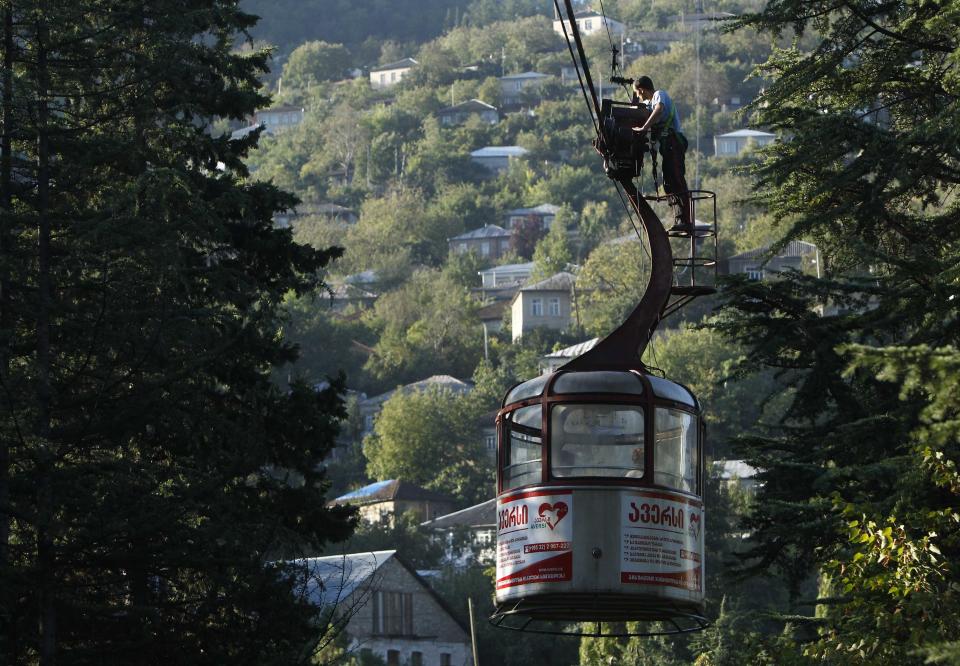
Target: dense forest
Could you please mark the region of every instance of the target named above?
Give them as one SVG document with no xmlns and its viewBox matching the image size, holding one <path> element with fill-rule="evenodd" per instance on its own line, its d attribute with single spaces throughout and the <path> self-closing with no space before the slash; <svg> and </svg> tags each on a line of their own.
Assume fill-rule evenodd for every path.
<svg viewBox="0 0 960 666">
<path fill-rule="evenodd" d="M 0 170 L 0 662 L 20 664 L 155 663 L 331 663 L 373 666 L 378 658 L 355 651 L 298 592 L 296 557 L 395 548 L 416 568 L 435 570 L 431 585 L 465 623 L 469 596 L 481 615 L 492 612 L 492 572 L 484 565 L 456 566 L 410 514 L 388 525 L 364 523 L 331 499 L 374 481 L 402 478 L 468 507 L 494 496 L 487 432 L 508 387 L 540 373 L 547 354 L 610 332 L 639 300 L 650 271 L 648 249 L 598 162 L 590 118 L 548 0 L 207 0 L 113 3 L 0 0 L 4 22 Z M 691 388 L 703 403 L 707 425 L 707 630 L 686 637 L 561 639 L 504 633 L 481 621 L 477 628 L 481 664 L 960 664 L 960 500 L 960 386 L 959 29 L 957 0 L 918 3 L 604 0 L 574 3 L 623 22 L 622 37 L 598 31 L 584 38 L 591 68 L 605 95 L 625 101 L 628 92 L 609 82 L 612 47 L 626 76 L 648 75 L 674 98 L 689 144 L 686 162 L 690 186 L 717 192 L 722 267 L 718 291 L 662 322 L 643 362 Z M 569 274 L 577 300 L 564 327 L 519 329 L 508 301 L 482 283 L 481 272 L 521 267 L 526 285 Z M 722 153 L 718 137 L 743 128 L 775 140 Z M 461 240 L 494 225 L 509 239 L 495 253 Z M 757 471 L 750 489 L 720 473 L 731 459 Z M 488 147 L 513 149 L 505 163 L 486 167 L 475 152 Z M 793 247 L 812 247 L 787 271 L 770 268 Z M 750 270 L 734 271 L 732 258 L 747 256 Z M 390 392 L 433 377 L 427 389 Z"/>
</svg>

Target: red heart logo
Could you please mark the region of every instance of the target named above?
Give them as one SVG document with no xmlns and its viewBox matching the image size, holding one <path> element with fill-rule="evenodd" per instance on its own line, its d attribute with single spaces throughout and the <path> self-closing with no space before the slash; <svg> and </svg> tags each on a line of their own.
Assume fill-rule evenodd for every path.
<svg viewBox="0 0 960 666">
<path fill-rule="evenodd" d="M 550 528 L 553 529 L 563 518 L 568 512 L 568 505 L 564 502 L 556 502 L 555 504 L 543 503 L 539 508 L 538 512 L 540 517 L 544 518 Z"/>
</svg>

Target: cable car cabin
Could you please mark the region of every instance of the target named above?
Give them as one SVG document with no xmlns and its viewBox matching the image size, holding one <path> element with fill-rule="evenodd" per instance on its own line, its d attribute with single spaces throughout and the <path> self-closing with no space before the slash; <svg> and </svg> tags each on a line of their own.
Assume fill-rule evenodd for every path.
<svg viewBox="0 0 960 666">
<path fill-rule="evenodd" d="M 682 385 L 636 370 L 560 371 L 516 385 L 506 396 L 498 416 L 498 512 L 495 621 L 513 616 L 530 620 L 617 622 L 632 620 L 661 620 L 672 623 L 681 632 L 702 628 L 704 592 L 703 425 L 698 400 Z M 692 620 L 698 626 L 683 629 L 677 620 Z"/>
</svg>

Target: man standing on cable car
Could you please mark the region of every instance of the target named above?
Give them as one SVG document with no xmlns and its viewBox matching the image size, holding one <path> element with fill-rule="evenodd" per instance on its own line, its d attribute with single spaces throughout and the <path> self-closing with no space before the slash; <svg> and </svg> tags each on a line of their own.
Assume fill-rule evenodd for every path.
<svg viewBox="0 0 960 666">
<path fill-rule="evenodd" d="M 654 138 L 659 138 L 659 150 L 662 160 L 662 167 L 665 193 L 673 196 L 674 202 L 680 207 L 679 222 L 670 230 L 686 232 L 692 234 L 694 230 L 690 212 L 690 198 L 685 177 L 685 153 L 688 141 L 682 133 L 679 115 L 672 100 L 665 90 L 655 90 L 651 78 L 647 76 L 640 76 L 634 83 L 634 103 L 646 102 L 651 111 L 649 118 L 640 128 L 633 128 L 640 133 L 651 129 Z"/>
</svg>

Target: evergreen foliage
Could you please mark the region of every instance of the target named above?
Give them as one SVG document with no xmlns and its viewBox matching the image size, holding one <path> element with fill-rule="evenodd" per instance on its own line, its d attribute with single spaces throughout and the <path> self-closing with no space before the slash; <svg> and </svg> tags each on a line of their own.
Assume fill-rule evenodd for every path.
<svg viewBox="0 0 960 666">
<path fill-rule="evenodd" d="M 268 59 L 265 51 L 237 52 L 254 20 L 229 0 L 147 3 L 28 0 L 0 3 L 4 20 L 0 208 L 0 652 L 5 663 L 74 664 L 104 663 L 283 664 L 306 661 L 325 633 L 317 609 L 295 594 L 295 572 L 281 561 L 350 534 L 349 510 L 325 508 L 323 472 L 316 466 L 332 445 L 343 411 L 340 380 L 322 392 L 297 382 L 284 391 L 270 381 L 270 369 L 295 359 L 295 349 L 278 339 L 279 309 L 286 293 L 302 294 L 318 286 L 318 271 L 340 253 L 293 244 L 289 231 L 275 228 L 270 217 L 295 201 L 272 185 L 247 182 L 243 159 L 257 136 L 235 142 L 206 132 L 214 117 L 241 119 L 268 102 L 257 90 Z"/>
</svg>

